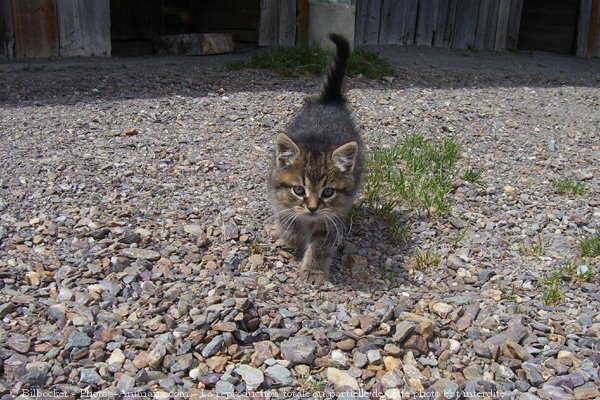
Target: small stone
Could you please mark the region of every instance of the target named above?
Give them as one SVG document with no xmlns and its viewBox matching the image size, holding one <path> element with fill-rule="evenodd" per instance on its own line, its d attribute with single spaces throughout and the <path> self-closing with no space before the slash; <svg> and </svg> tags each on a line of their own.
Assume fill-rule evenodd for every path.
<svg viewBox="0 0 600 400">
<path fill-rule="evenodd" d="M 331 361 L 333 366 L 342 368 L 346 368 L 347 364 L 347 358 L 345 354 L 342 350 L 336 349 L 331 352 Z"/>
<path fill-rule="evenodd" d="M 403 321 L 397 324 L 396 323 L 396 328 L 395 333 L 392 339 L 394 342 L 401 343 L 413 332 L 416 326 L 414 322 L 408 321 Z"/>
<path fill-rule="evenodd" d="M 138 134 L 139 132 L 137 129 L 133 128 L 126 128 L 123 130 L 123 134 L 126 136 L 134 136 Z"/>
<path fill-rule="evenodd" d="M 377 319 L 373 317 L 366 315 L 361 315 L 357 318 L 359 319 L 360 327 L 364 332 L 366 334 L 370 333 L 371 332 L 377 327 L 379 323 Z"/>
<path fill-rule="evenodd" d="M 382 356 L 380 351 L 376 349 L 372 350 L 367 351 L 367 356 L 368 360 L 371 365 L 377 365 L 381 364 L 382 360 Z"/>
<path fill-rule="evenodd" d="M 133 259 L 141 259 L 151 261 L 158 261 L 161 257 L 160 253 L 156 251 L 137 248 L 126 248 L 121 250 L 121 255 Z"/>
<path fill-rule="evenodd" d="M 464 377 L 468 380 L 473 380 L 481 377 L 483 372 L 481 366 L 477 364 L 473 364 L 466 366 L 462 371 Z"/>
<path fill-rule="evenodd" d="M 434 304 L 432 308 L 434 312 L 442 318 L 446 318 L 448 314 L 450 314 L 454 309 L 454 307 L 446 303 L 440 302 Z"/>
<path fill-rule="evenodd" d="M 460 398 L 460 386 L 456 383 L 447 379 L 439 379 L 431 386 L 426 391 L 431 392 L 442 394 L 441 395 L 440 399 L 455 400 Z M 465 388 L 465 394 L 467 391 Z"/>
<path fill-rule="evenodd" d="M 390 371 L 386 373 L 380 378 L 380 381 L 384 389 L 385 390 L 399 387 L 404 384 L 404 383 L 403 379 L 399 376 L 397 372 L 393 371 Z"/>
<path fill-rule="evenodd" d="M 525 372 L 527 378 L 532 386 L 536 387 L 540 385 L 545 381 L 543 377 L 539 371 L 537 366 L 530 362 L 524 362 L 520 365 Z"/>
<path fill-rule="evenodd" d="M 187 224 L 189 225 L 184 225 L 184 232 L 185 232 L 192 235 L 199 236 L 203 234 L 204 234 L 204 230 L 201 225 Z"/>
<path fill-rule="evenodd" d="M 28 273 L 27 271 L 26 278 L 28 283 L 33 286 L 39 286 L 40 284 L 40 274 L 34 271 L 29 271 Z"/>
<path fill-rule="evenodd" d="M 357 380 L 347 372 L 339 369 L 330 367 L 331 368 L 327 368 L 326 373 L 327 380 L 332 383 L 333 383 L 336 388 L 345 388 L 347 387 L 353 390 L 358 391 L 360 388 Z"/>
<path fill-rule="evenodd" d="M 112 351 L 111 355 L 107 361 L 108 364 L 120 364 L 124 363 L 126 358 L 123 352 L 118 348 L 117 348 Z"/>
<path fill-rule="evenodd" d="M 135 378 L 130 376 L 126 374 L 122 374 L 117 383 L 117 387 L 121 392 L 125 392 L 131 389 L 135 386 Z"/>
<path fill-rule="evenodd" d="M 240 375 L 246 384 L 250 389 L 255 389 L 259 387 L 264 380 L 264 376 L 262 371 L 256 368 L 246 365 L 241 365 L 234 370 L 238 375 Z"/>
<path fill-rule="evenodd" d="M 492 289 L 481 290 L 481 296 L 483 297 L 490 298 L 496 301 L 501 301 L 502 299 L 502 293 L 500 290 Z"/>
<path fill-rule="evenodd" d="M 29 338 L 21 334 L 14 333 L 16 334 L 11 334 L 9 338 L 7 343 L 9 348 L 20 353 L 26 353 L 30 350 L 31 344 Z"/>
<path fill-rule="evenodd" d="M 98 384 L 101 380 L 102 379 L 98 373 L 95 368 L 83 368 L 80 372 L 80 381 L 84 383 L 94 384 Z"/>
<path fill-rule="evenodd" d="M 448 218 L 448 221 L 454 228 L 459 229 L 463 229 L 465 226 L 465 222 L 461 219 L 456 217 L 452 217 L 452 216 Z"/>
<path fill-rule="evenodd" d="M 366 354 L 359 352 L 355 352 L 353 356 L 353 360 L 354 364 L 357 368 L 362 368 L 368 365 L 368 359 Z"/>
<path fill-rule="evenodd" d="M 215 390 L 218 394 L 223 395 L 231 395 L 235 393 L 235 389 L 234 385 L 226 381 L 219 381 L 215 386 Z"/>
<path fill-rule="evenodd" d="M 338 342 L 336 342 L 336 347 L 341 350 L 346 352 L 350 351 L 355 348 L 356 344 L 355 340 L 351 338 L 347 338 Z"/>
<path fill-rule="evenodd" d="M 400 359 L 392 356 L 387 356 L 383 358 L 384 365 L 387 371 L 391 371 L 402 368 L 402 363 Z"/>
<path fill-rule="evenodd" d="M 148 360 L 148 352 L 144 351 L 143 351 L 136 355 L 132 362 L 134 366 L 138 369 L 142 369 L 145 368 L 149 365 Z"/>
<path fill-rule="evenodd" d="M 4 379 L 8 382 L 16 382 L 21 381 L 26 373 L 26 365 L 28 361 L 26 357 L 20 354 L 14 354 L 3 362 L 3 373 Z"/>
<path fill-rule="evenodd" d="M 521 325 L 515 325 L 500 333 L 493 336 L 486 341 L 486 345 L 491 346 L 499 347 L 508 341 L 519 343 L 527 334 L 527 328 Z"/>
<path fill-rule="evenodd" d="M 426 339 L 422 336 L 413 335 L 408 338 L 404 343 L 404 348 L 418 351 L 421 354 L 427 354 L 429 351 L 429 346 Z"/>
<path fill-rule="evenodd" d="M 288 386 L 293 385 L 295 381 L 294 380 L 290 371 L 286 368 L 278 364 L 269 367 L 265 369 L 265 375 L 274 381 L 277 385 Z"/>
<path fill-rule="evenodd" d="M 213 327 L 214 330 L 221 332 L 234 332 L 238 329 L 235 322 L 217 322 Z"/>
<path fill-rule="evenodd" d="M 264 264 L 264 256 L 260 254 L 254 254 L 249 257 L 248 261 L 251 265 L 256 266 L 260 266 Z"/>
<path fill-rule="evenodd" d="M 293 337 L 281 343 L 280 349 L 283 358 L 293 364 L 312 364 L 315 358 L 315 354 L 317 347 L 317 343 L 307 336 L 296 336 L 298 337 Z"/>
<path fill-rule="evenodd" d="M 576 400 L 581 400 L 596 399 L 600 398 L 600 391 L 598 388 L 594 387 L 577 387 L 579 388 L 575 388 L 574 392 Z"/>
<path fill-rule="evenodd" d="M 74 330 L 70 335 L 64 349 L 68 351 L 74 348 L 83 348 L 88 347 L 92 343 L 92 339 L 84 333 L 78 330 Z"/>
<path fill-rule="evenodd" d="M 158 343 L 148 354 L 147 361 L 149 366 L 156 368 L 161 365 L 162 362 L 167 352 L 166 347 L 162 344 Z"/>
<path fill-rule="evenodd" d="M 222 230 L 223 238 L 225 241 L 234 240 L 238 238 L 239 236 L 239 229 L 235 223 L 231 222 L 226 223 L 222 225 Z"/>
<path fill-rule="evenodd" d="M 220 349 L 223 343 L 223 338 L 220 334 L 219 336 L 215 336 L 202 350 L 201 353 L 202 357 L 207 358 L 212 356 L 217 353 Z"/>
</svg>

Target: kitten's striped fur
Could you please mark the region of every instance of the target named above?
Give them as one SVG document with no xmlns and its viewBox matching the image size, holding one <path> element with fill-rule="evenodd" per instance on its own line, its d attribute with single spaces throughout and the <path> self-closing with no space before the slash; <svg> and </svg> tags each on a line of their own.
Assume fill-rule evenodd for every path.
<svg viewBox="0 0 600 400">
<path fill-rule="evenodd" d="M 343 239 L 346 228 L 346 220 L 360 186 L 363 146 L 360 136 L 346 107 L 342 87 L 351 51 L 347 38 L 331 33 L 330 38 L 336 46 L 336 51 L 320 94 L 306 103 L 289 127 L 286 134 L 279 134 L 276 140 L 275 156 L 271 168 L 269 179 L 269 192 L 275 212 L 276 227 L 281 238 L 289 245 L 304 253 L 300 269 L 300 277 L 311 283 L 321 283 L 328 279 L 332 254 Z"/>
</svg>

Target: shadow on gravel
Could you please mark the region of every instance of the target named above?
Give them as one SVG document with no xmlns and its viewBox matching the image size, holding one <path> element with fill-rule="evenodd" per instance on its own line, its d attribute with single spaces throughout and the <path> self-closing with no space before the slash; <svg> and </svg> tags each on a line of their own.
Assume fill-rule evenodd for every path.
<svg viewBox="0 0 600 400">
<path fill-rule="evenodd" d="M 202 97 L 220 93 L 243 92 L 294 91 L 311 93 L 321 84 L 321 77 L 284 78 L 269 71 L 259 70 L 227 71 L 226 64 L 231 61 L 250 57 L 252 53 L 202 57 L 152 57 L 100 59 L 93 58 L 0 63 L 0 105 L 7 107 L 57 105 L 68 105 L 137 99 L 153 99 L 171 96 Z M 391 82 L 372 81 L 358 77 L 351 78 L 347 87 L 378 90 L 426 88 L 437 89 L 503 87 L 554 87 L 567 86 L 600 87 L 600 60 L 579 58 L 545 53 L 477 53 L 469 51 L 419 47 L 382 46 L 376 49 L 398 68 L 398 77 Z"/>
</svg>

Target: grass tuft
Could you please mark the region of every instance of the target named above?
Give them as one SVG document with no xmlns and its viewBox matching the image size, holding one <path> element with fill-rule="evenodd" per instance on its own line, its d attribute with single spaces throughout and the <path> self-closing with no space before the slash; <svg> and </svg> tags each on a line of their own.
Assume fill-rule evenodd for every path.
<svg viewBox="0 0 600 400">
<path fill-rule="evenodd" d="M 270 50 L 253 55 L 250 59 L 231 62 L 226 65 L 228 69 L 234 71 L 248 68 L 269 69 L 287 77 L 296 77 L 308 74 L 312 75 L 321 74 L 325 69 L 331 57 L 331 52 L 314 46 L 306 47 L 277 47 Z M 381 57 L 378 53 L 357 48 L 352 54 L 347 72 L 351 76 L 360 74 L 371 79 L 379 79 L 396 76 L 396 70 L 388 61 Z"/>
<path fill-rule="evenodd" d="M 527 256 L 531 256 L 540 257 L 544 255 L 543 244 L 541 234 L 538 234 L 538 238 L 537 242 L 530 244 L 530 246 L 522 246 L 521 249 L 523 255 Z"/>
<path fill-rule="evenodd" d="M 415 265 L 417 269 L 424 269 L 428 267 L 434 267 L 439 265 L 441 261 L 441 257 L 438 252 L 434 249 L 428 249 L 426 250 L 418 249 L 416 255 L 415 261 Z"/>
<path fill-rule="evenodd" d="M 600 256 L 600 228 L 597 228 L 594 233 L 588 236 L 582 237 L 579 242 L 579 244 L 582 256 L 587 257 L 595 257 Z"/>
<path fill-rule="evenodd" d="M 582 183 L 570 180 L 559 180 L 557 181 L 553 181 L 553 185 L 558 193 L 562 195 L 585 195 L 589 190 L 589 186 L 584 183 Z"/>
<path fill-rule="evenodd" d="M 588 263 L 582 263 L 578 265 L 574 265 L 571 261 L 567 261 L 559 268 L 546 276 L 542 283 L 546 287 L 543 299 L 545 305 L 553 306 L 561 303 L 564 298 L 564 294 L 560 286 L 561 281 L 572 282 L 590 282 L 595 274 L 595 269 Z"/>
</svg>

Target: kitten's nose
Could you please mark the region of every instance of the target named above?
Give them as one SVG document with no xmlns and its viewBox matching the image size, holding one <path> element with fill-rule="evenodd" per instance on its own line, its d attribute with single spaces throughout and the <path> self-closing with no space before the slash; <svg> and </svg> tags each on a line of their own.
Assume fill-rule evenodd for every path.
<svg viewBox="0 0 600 400">
<path fill-rule="evenodd" d="M 308 206 L 307 209 L 312 213 L 314 213 L 318 208 L 319 207 L 313 206 Z"/>
</svg>

